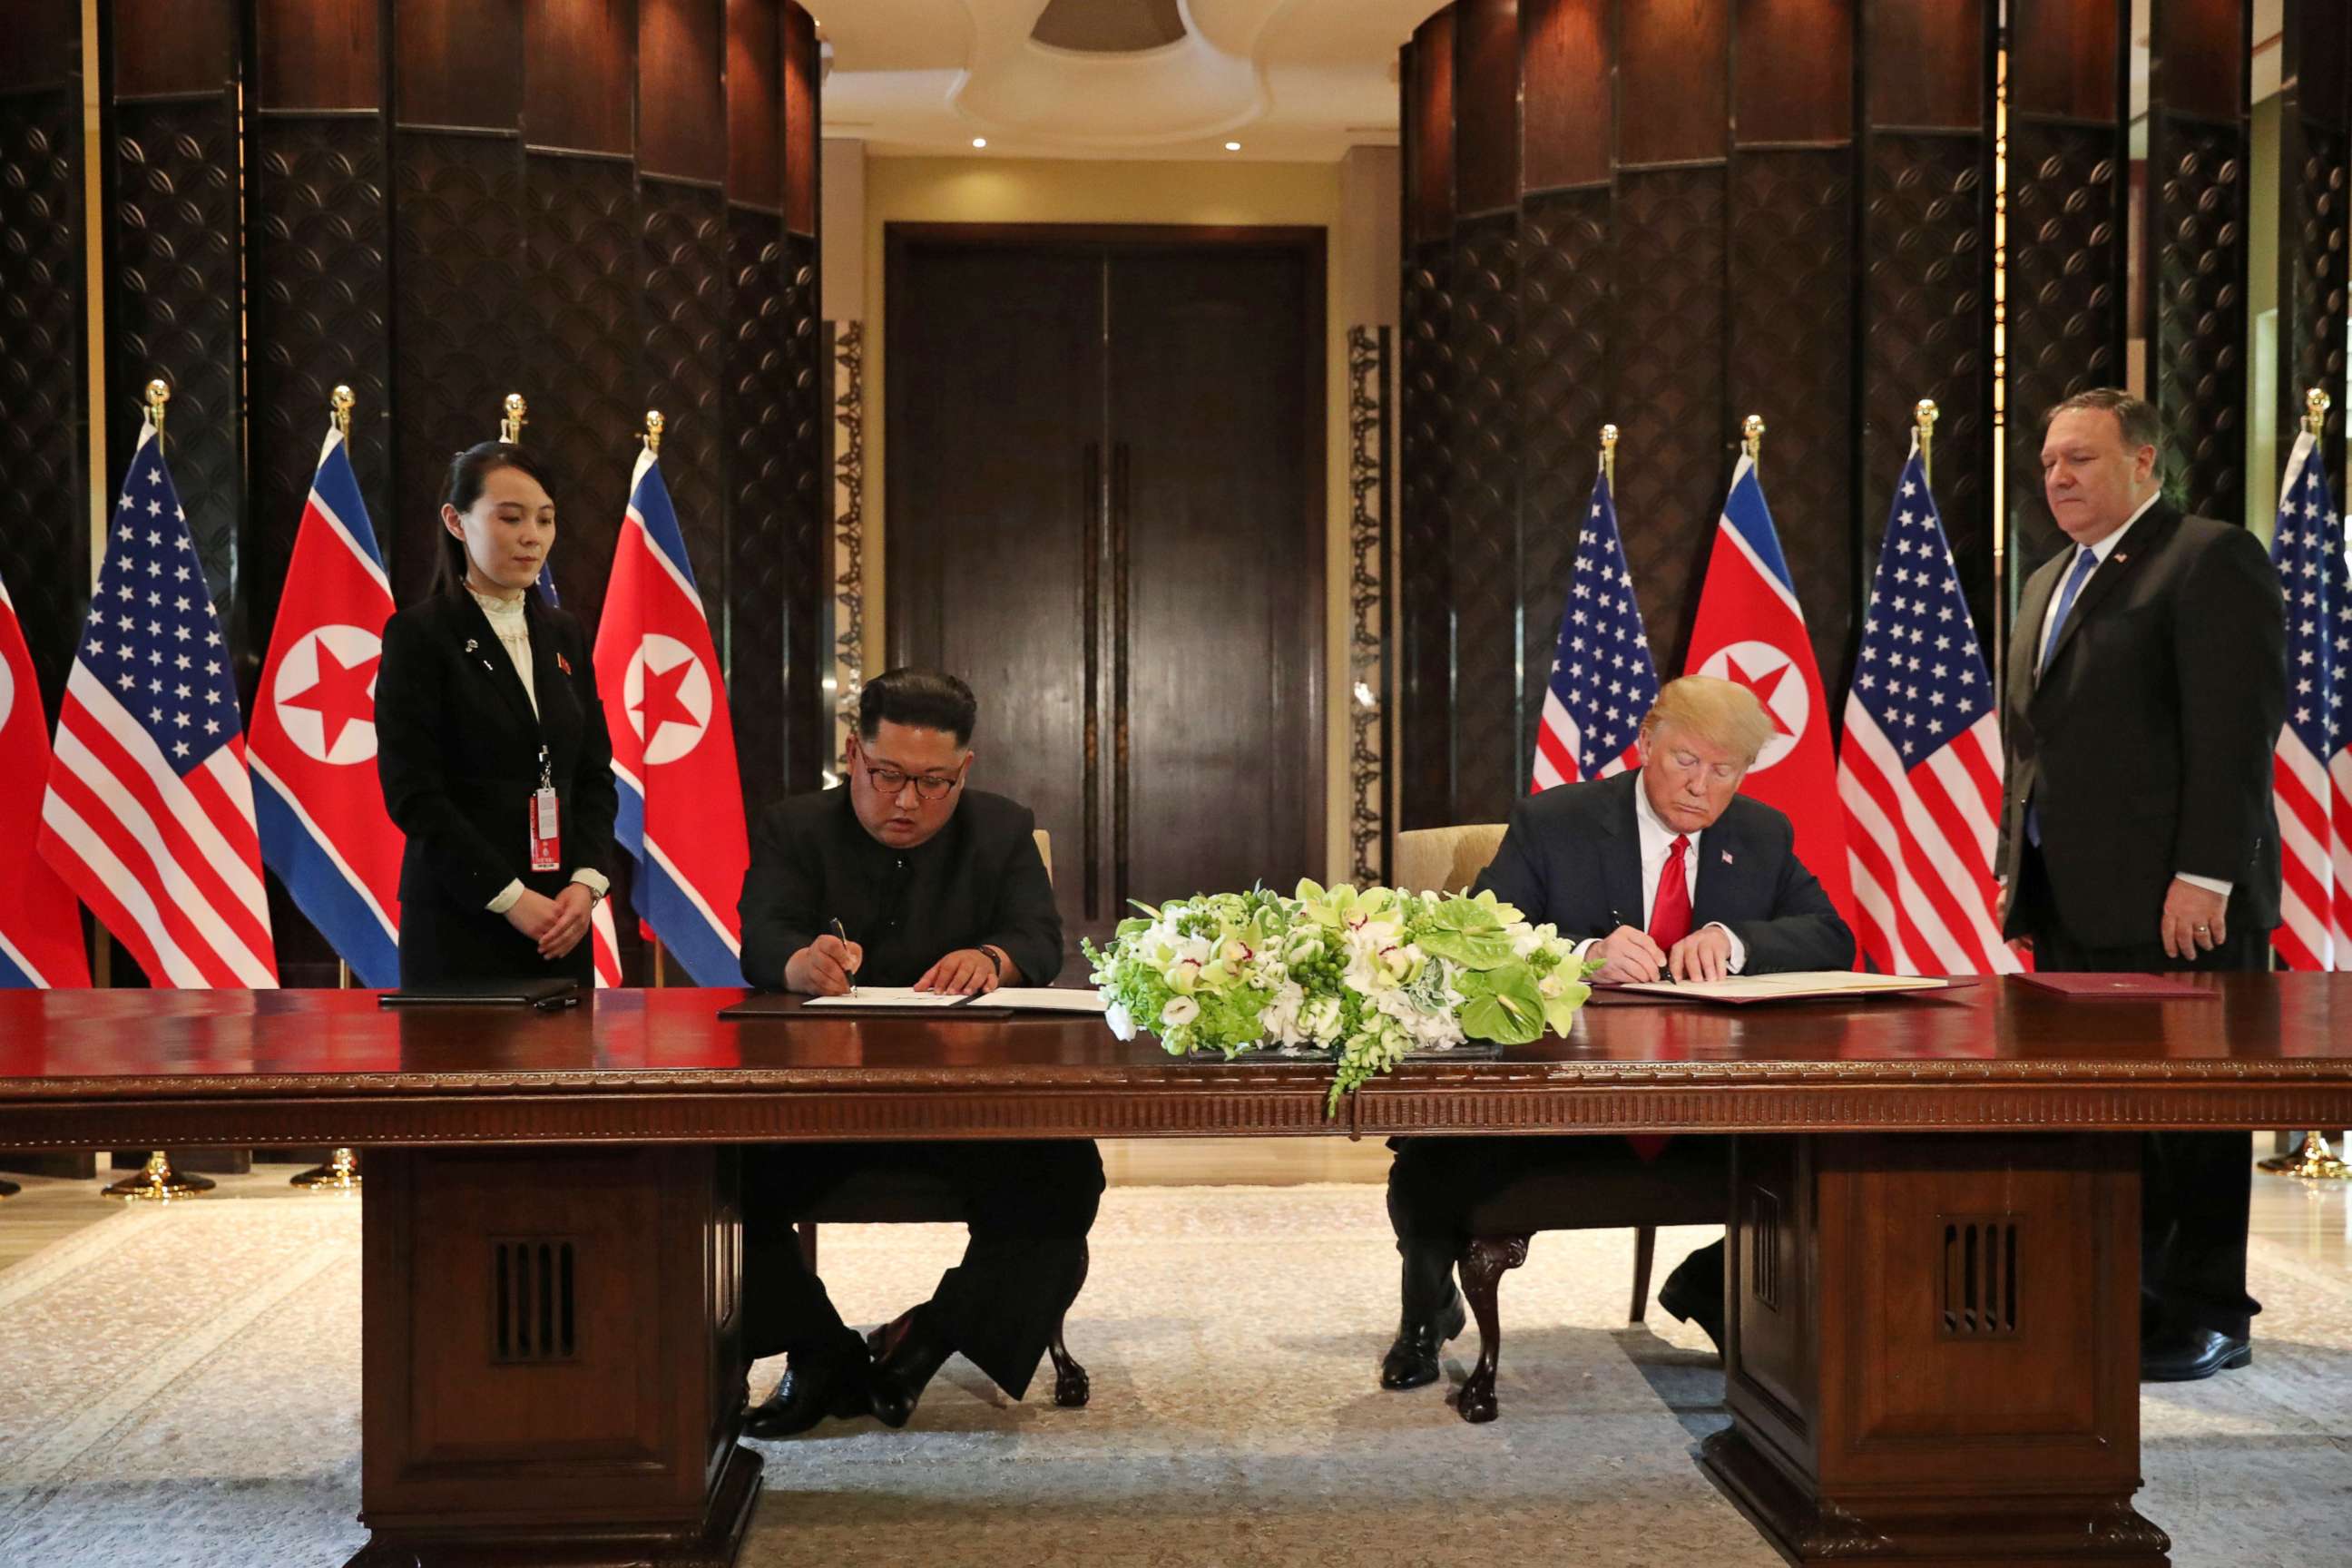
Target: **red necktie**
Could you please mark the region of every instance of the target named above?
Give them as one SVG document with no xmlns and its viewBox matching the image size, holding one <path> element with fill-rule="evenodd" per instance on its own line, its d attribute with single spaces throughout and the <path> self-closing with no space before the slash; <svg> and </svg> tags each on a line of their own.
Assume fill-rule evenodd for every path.
<svg viewBox="0 0 2352 1568">
<path fill-rule="evenodd" d="M 1658 882 L 1648 933 L 1662 950 L 1668 951 L 1689 935 L 1692 922 L 1692 908 L 1685 867 L 1685 854 L 1689 841 L 1687 837 L 1677 837 L 1674 840 Z"/>
<path fill-rule="evenodd" d="M 1692 910 L 1685 863 L 1688 837 L 1676 837 L 1673 842 L 1667 860 L 1661 872 L 1649 926 L 1649 934 L 1661 949 L 1668 952 L 1691 932 Z M 1663 1136 L 1635 1134 L 1627 1138 L 1639 1158 L 1645 1162 L 1654 1160 L 1669 1140 Z M 1678 1059 L 1684 1053 L 1668 1046 L 1661 1050 L 1661 1059 Z M 1666 1017 L 1671 1034 L 1672 1016 Z"/>
</svg>

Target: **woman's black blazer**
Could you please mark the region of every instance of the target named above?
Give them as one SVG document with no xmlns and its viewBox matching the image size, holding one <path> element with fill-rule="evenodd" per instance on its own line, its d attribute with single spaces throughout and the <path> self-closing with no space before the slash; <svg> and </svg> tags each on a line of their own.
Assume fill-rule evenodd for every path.
<svg viewBox="0 0 2352 1568">
<path fill-rule="evenodd" d="M 583 867 L 611 876 L 617 794 L 610 767 L 611 745 L 585 636 L 577 619 L 529 595 L 527 608 L 537 700 L 536 717 L 513 662 L 470 594 L 436 594 L 395 614 L 385 627 L 375 692 L 380 775 L 389 814 L 406 837 L 399 889 L 402 984 L 522 979 L 565 973 L 593 984 L 592 941 L 584 939 L 562 961 L 543 961 L 533 943 L 486 907 L 512 879 L 551 897 Z M 560 804 L 562 869 L 530 871 L 528 808 L 541 780 L 539 752 L 545 744 Z"/>
</svg>

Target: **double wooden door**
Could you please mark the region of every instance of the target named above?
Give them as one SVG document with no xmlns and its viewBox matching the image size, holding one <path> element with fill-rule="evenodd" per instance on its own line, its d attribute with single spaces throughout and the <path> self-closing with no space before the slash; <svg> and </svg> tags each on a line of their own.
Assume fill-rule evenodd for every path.
<svg viewBox="0 0 2352 1568">
<path fill-rule="evenodd" d="M 1067 931 L 1101 933 L 1138 901 L 1294 880 L 1319 869 L 1324 826 L 1324 250 L 1320 230 L 1051 230 L 896 225 L 889 230 L 885 348 L 886 635 L 891 663 L 937 666 L 968 680 L 981 701 L 974 784 L 1022 799 L 1053 837 L 1055 881 Z"/>
</svg>

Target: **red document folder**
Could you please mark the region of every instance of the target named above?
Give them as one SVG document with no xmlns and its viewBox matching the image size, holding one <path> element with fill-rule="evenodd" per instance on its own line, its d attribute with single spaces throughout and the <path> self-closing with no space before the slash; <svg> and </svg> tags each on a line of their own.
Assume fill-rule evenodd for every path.
<svg viewBox="0 0 2352 1568">
<path fill-rule="evenodd" d="M 2142 973 L 2087 972 L 2021 973 L 2012 977 L 2019 983 L 2079 999 L 2190 999 L 2216 997 L 2218 991 L 2183 976 Z"/>
</svg>

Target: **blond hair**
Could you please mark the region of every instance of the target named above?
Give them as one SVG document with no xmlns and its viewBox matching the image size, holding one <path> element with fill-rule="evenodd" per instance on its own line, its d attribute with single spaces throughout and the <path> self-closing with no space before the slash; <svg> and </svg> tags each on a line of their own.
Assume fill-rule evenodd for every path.
<svg viewBox="0 0 2352 1568">
<path fill-rule="evenodd" d="M 1641 738 L 1646 746 L 1658 728 L 1669 724 L 1703 742 L 1752 763 L 1777 728 L 1752 689 L 1730 680 L 1705 676 L 1685 676 L 1666 683 L 1642 722 Z"/>
</svg>

